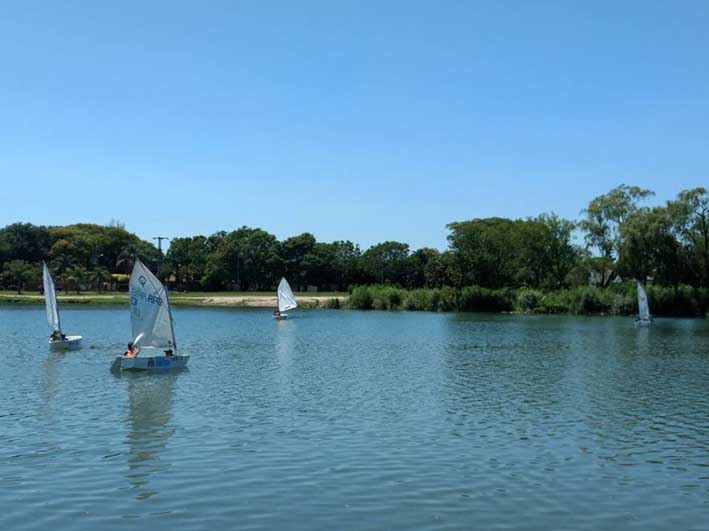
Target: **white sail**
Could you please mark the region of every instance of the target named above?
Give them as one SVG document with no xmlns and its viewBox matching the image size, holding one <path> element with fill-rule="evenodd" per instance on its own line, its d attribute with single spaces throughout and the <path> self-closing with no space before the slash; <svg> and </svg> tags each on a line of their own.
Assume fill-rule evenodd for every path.
<svg viewBox="0 0 709 531">
<path fill-rule="evenodd" d="M 650 314 L 648 301 L 646 293 L 643 287 L 639 281 L 637 287 L 638 306 L 640 319 L 645 320 L 650 320 Z"/>
<path fill-rule="evenodd" d="M 47 266 L 46 262 L 43 262 L 43 287 L 44 291 L 47 317 L 48 323 L 52 330 L 57 332 L 61 332 L 59 314 L 57 304 L 55 286 L 51 274 Z"/>
<path fill-rule="evenodd" d="M 286 279 L 282 278 L 278 286 L 277 294 L 278 298 L 278 308 L 280 312 L 284 312 L 297 307 L 297 303 L 295 299 L 294 295 Z"/>
<path fill-rule="evenodd" d="M 176 347 L 167 292 L 164 286 L 140 260 L 136 260 L 129 282 L 132 332 L 135 346 L 141 348 L 175 349 Z"/>
</svg>

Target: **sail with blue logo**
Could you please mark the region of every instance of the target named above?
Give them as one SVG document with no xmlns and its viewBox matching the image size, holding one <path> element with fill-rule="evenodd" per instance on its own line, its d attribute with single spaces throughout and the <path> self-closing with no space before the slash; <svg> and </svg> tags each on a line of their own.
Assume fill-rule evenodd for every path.
<svg viewBox="0 0 709 531">
<path fill-rule="evenodd" d="M 48 323 L 54 332 L 61 332 L 60 322 L 57 303 L 55 287 L 51 274 L 47 266 L 46 262 L 43 262 L 43 287 L 44 291 L 47 317 Z"/>
<path fill-rule="evenodd" d="M 173 327 L 166 288 L 138 258 L 136 260 L 130 279 L 129 285 L 130 297 L 130 309 L 133 339 L 135 347 L 140 348 L 176 349 Z"/>
</svg>

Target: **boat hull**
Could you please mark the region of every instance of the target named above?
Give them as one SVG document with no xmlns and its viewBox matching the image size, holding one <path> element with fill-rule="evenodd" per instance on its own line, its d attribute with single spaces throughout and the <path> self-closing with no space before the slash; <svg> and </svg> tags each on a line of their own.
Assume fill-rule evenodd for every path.
<svg viewBox="0 0 709 531">
<path fill-rule="evenodd" d="M 172 356 L 137 356 L 133 357 L 117 356 L 110 370 L 117 371 L 162 371 L 180 369 L 186 367 L 190 357 L 189 355 L 176 355 Z"/>
<path fill-rule="evenodd" d="M 79 348 L 81 344 L 82 336 L 67 336 L 63 339 L 59 340 L 48 340 L 49 347 L 53 350 L 66 350 L 75 349 Z"/>
<path fill-rule="evenodd" d="M 653 323 L 652 324 L 652 320 L 640 319 L 636 319 L 635 323 L 636 327 L 640 327 L 642 328 L 647 327 L 651 327 Z"/>
<path fill-rule="evenodd" d="M 272 316 L 274 320 L 286 320 L 288 317 L 288 315 L 284 313 L 283 313 L 278 316 L 274 315 Z"/>
</svg>

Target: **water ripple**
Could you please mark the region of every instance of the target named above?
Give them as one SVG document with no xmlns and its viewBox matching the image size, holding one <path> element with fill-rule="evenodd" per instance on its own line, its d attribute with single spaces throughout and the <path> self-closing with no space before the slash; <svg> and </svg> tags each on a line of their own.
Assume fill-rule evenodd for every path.
<svg viewBox="0 0 709 531">
<path fill-rule="evenodd" d="M 107 369 L 129 333 L 127 311 L 109 308 L 66 309 L 64 325 L 85 335 L 85 347 L 78 352 L 48 353 L 41 308 L 4 308 L 0 308 L 0 334 L 6 341 L 0 421 L 0 529 L 187 529 L 462 529 L 705 529 L 709 516 L 709 328 L 706 321 L 663 319 L 650 330 L 635 330 L 630 319 L 321 311 L 297 312 L 292 320 L 275 322 L 262 310 L 177 310 L 177 333 L 183 350 L 193 355 L 189 371 L 176 374 L 113 376 Z"/>
</svg>

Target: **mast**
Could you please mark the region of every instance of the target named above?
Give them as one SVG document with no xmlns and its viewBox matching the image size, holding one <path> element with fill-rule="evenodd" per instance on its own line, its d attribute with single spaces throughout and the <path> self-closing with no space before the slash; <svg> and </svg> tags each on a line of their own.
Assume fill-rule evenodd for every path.
<svg viewBox="0 0 709 531">
<path fill-rule="evenodd" d="M 170 326 L 172 338 L 172 348 L 176 354 L 177 349 L 176 338 L 174 330 L 174 324 L 171 311 L 171 307 L 169 301 L 168 289 L 167 285 L 163 284 L 165 291 L 165 296 L 168 312 L 170 322 Z"/>
</svg>

